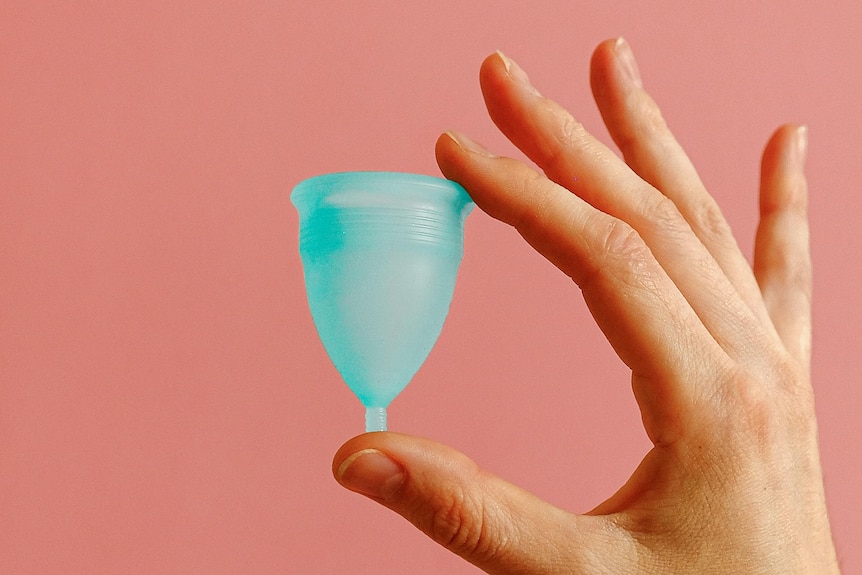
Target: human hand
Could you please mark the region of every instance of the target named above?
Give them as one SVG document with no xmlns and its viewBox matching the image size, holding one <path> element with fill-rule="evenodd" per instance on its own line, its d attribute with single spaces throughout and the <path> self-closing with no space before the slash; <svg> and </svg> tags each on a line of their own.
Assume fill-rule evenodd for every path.
<svg viewBox="0 0 862 575">
<path fill-rule="evenodd" d="M 437 142 L 437 160 L 445 176 L 463 184 L 481 209 L 514 227 L 536 249 L 576 282 L 601 329 L 632 372 L 632 386 L 652 448 L 626 484 L 596 509 L 582 516 L 563 511 L 484 471 L 461 454 L 433 442 L 393 433 L 364 434 L 347 442 L 334 457 L 333 472 L 340 483 L 398 512 L 435 540 L 492 574 L 584 573 L 829 574 L 838 572 L 824 498 L 809 370 L 811 276 L 808 247 L 807 188 L 803 173 L 806 129 L 787 125 L 775 131 L 762 156 L 761 211 L 752 267 L 744 258 L 718 208 L 642 86 L 629 46 L 624 41 L 606 41 L 592 55 L 591 78 L 594 95 L 610 134 L 624 155 L 622 161 L 557 104 L 539 95 L 518 66 L 498 53 L 487 58 L 481 67 L 481 84 L 489 114 L 502 132 L 544 171 L 544 176 L 516 160 L 495 156 L 460 134 L 446 133 Z"/>
</svg>

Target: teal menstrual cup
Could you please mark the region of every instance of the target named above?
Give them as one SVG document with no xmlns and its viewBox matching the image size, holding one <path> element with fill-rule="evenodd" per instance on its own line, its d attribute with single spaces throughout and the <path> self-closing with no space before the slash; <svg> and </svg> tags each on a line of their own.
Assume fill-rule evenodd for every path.
<svg viewBox="0 0 862 575">
<path fill-rule="evenodd" d="M 324 348 L 344 380 L 366 408 L 366 431 L 386 430 L 386 408 L 411 380 L 436 342 L 448 312 L 463 251 L 464 222 L 474 203 L 459 184 L 431 176 L 385 172 L 346 172 L 318 176 L 299 183 L 290 195 L 300 217 L 299 245 L 310 309 Z"/>
</svg>

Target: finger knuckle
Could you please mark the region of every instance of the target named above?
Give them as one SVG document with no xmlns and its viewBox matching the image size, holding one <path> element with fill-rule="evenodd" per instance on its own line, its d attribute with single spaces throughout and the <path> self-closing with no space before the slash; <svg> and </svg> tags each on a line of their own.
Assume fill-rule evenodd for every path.
<svg viewBox="0 0 862 575">
<path fill-rule="evenodd" d="M 590 289 L 592 284 L 605 282 L 612 277 L 614 282 L 633 289 L 643 288 L 653 280 L 649 262 L 652 257 L 651 251 L 637 231 L 626 222 L 597 213 L 592 216 L 593 221 L 587 223 L 587 228 L 593 231 L 590 235 L 594 238 L 590 246 L 590 253 L 580 274 L 572 277 L 582 290 Z"/>
<path fill-rule="evenodd" d="M 696 230 L 705 243 L 714 244 L 721 244 L 726 242 L 728 238 L 732 238 L 731 229 L 719 207 L 713 202 L 706 202 L 693 211 L 690 217 L 690 223 L 692 228 Z"/>
<path fill-rule="evenodd" d="M 665 237 L 674 236 L 682 236 L 690 233 L 691 228 L 681 214 L 675 203 L 670 199 L 663 195 L 656 193 L 647 196 L 646 203 L 644 210 L 654 228 L 659 229 Z"/>
<path fill-rule="evenodd" d="M 588 144 L 589 136 L 584 126 L 564 109 L 554 110 L 558 120 L 557 127 L 552 143 L 546 153 L 545 159 L 541 162 L 547 173 L 562 173 L 567 170 L 571 154 L 575 151 L 581 151 L 591 149 Z"/>
<path fill-rule="evenodd" d="M 736 404 L 728 412 L 737 414 L 735 423 L 741 427 L 740 431 L 757 444 L 763 447 L 770 446 L 780 425 L 780 419 L 775 402 L 760 381 L 748 374 L 740 374 L 732 381 L 732 403 Z"/>
<path fill-rule="evenodd" d="M 737 370 L 724 383 L 719 394 L 717 416 L 709 421 L 710 433 L 719 443 L 716 447 L 717 451 L 726 455 L 730 468 L 746 461 L 757 461 L 757 468 L 766 473 L 787 473 L 804 458 L 787 458 L 787 445 L 799 446 L 801 452 L 816 442 L 817 433 L 811 389 L 802 383 L 806 378 L 798 366 L 789 361 L 779 362 L 766 372 L 755 373 L 744 369 Z"/>
<path fill-rule="evenodd" d="M 645 246 L 636 230 L 626 223 L 621 220 L 613 219 L 606 224 L 601 245 L 604 256 L 613 256 L 621 254 L 631 255 L 630 254 L 638 255 Z"/>
<path fill-rule="evenodd" d="M 650 254 L 649 249 L 637 231 L 628 224 L 621 220 L 613 219 L 606 223 L 600 244 L 599 261 L 604 262 L 611 261 L 615 263 L 613 272 L 635 275 L 641 272 Z"/>
<path fill-rule="evenodd" d="M 559 119 L 558 143 L 562 145 L 557 147 L 579 147 L 583 142 L 587 134 L 583 124 L 575 119 L 571 114 L 566 111 L 562 110 L 557 115 Z"/>
<path fill-rule="evenodd" d="M 497 554 L 500 545 L 490 536 L 489 517 L 484 504 L 464 491 L 459 489 L 443 495 L 436 504 L 429 528 L 429 535 L 436 541 L 451 551 L 463 557 L 478 558 L 488 558 Z"/>
</svg>

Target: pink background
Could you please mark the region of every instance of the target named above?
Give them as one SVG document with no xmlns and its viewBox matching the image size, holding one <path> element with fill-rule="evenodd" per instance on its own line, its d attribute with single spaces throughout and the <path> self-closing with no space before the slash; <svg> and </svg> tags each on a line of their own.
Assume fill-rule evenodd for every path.
<svg viewBox="0 0 862 575">
<path fill-rule="evenodd" d="M 598 41 L 621 34 L 633 45 L 647 83 L 747 247 L 753 242 L 759 153 L 771 130 L 784 121 L 808 122 L 816 289 L 814 369 L 828 497 L 838 546 L 848 574 L 862 571 L 860 323 L 860 198 L 862 134 L 862 4 L 855 0 L 829 2 L 509 1 L 362 2 L 238 1 L 0 1 L 0 573 L 281 573 L 326 574 L 474 573 L 392 513 L 336 486 L 328 467 L 339 444 L 362 429 L 362 408 L 340 381 L 316 337 L 306 304 L 297 247 L 297 219 L 287 196 L 299 179 L 324 172 L 371 168 L 437 174 L 432 145 L 441 129 L 458 127 L 499 151 L 512 153 L 484 114 L 476 79 L 482 57 L 499 48 L 520 61 L 543 92 L 563 102 L 601 138 L 607 139 L 589 93 L 586 64 Z M 425 366 L 390 410 L 391 428 L 449 442 L 495 472 L 566 508 L 584 512 L 617 489 L 648 448 L 624 369 L 591 321 L 576 288 L 503 225 L 476 211 L 468 220 L 467 249 L 448 324 Z"/>
</svg>

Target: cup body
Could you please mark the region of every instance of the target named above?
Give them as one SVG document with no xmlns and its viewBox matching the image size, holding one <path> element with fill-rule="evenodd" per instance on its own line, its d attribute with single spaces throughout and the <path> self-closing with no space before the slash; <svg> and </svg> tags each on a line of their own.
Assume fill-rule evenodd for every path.
<svg viewBox="0 0 862 575">
<path fill-rule="evenodd" d="M 323 345 L 345 382 L 366 407 L 386 407 L 404 388 L 427 357 L 438 337 L 448 312 L 463 251 L 464 220 L 474 205 L 465 191 L 455 182 L 428 176 L 386 172 L 347 172 L 314 177 L 299 184 L 290 196 L 300 215 L 300 248 L 310 309 Z"/>
</svg>

